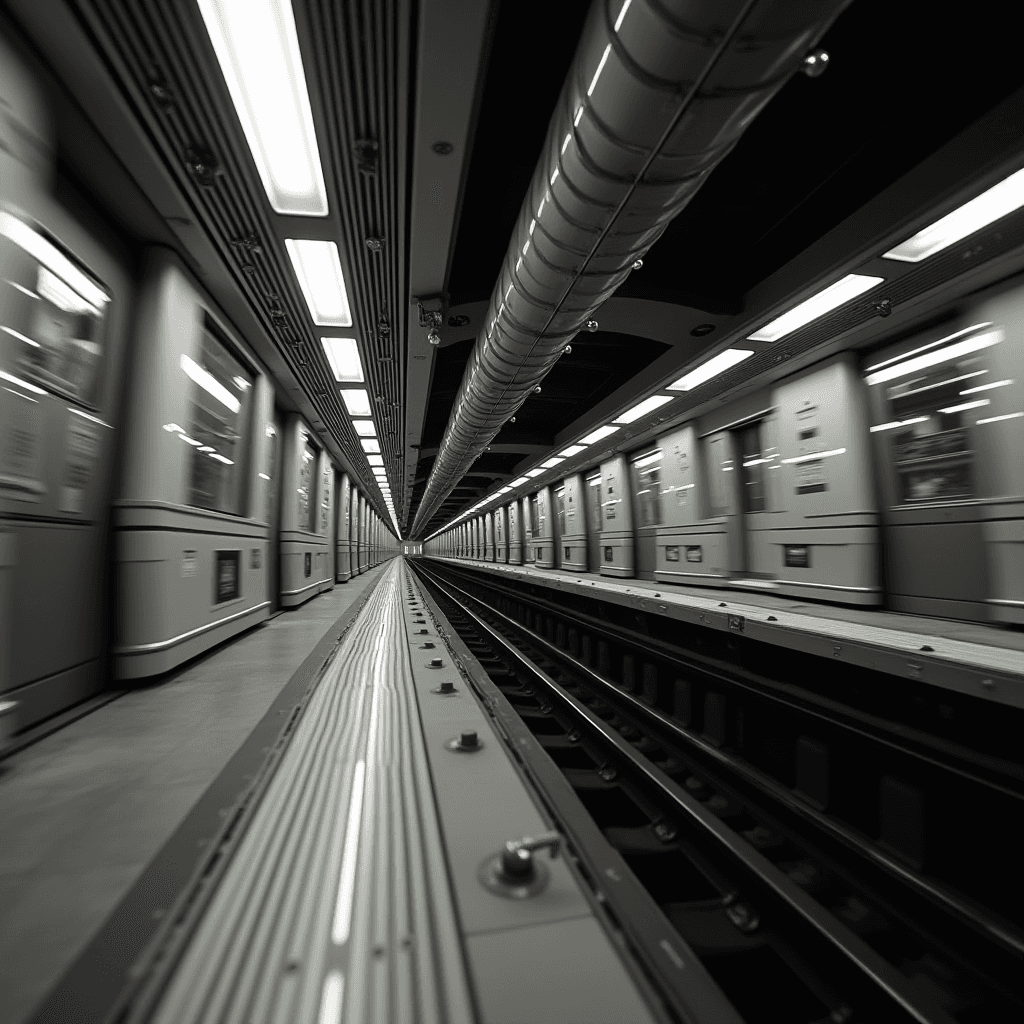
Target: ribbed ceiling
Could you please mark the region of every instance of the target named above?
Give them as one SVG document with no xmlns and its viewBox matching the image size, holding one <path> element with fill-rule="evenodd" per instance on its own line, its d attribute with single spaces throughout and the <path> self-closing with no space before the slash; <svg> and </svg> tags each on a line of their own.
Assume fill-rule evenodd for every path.
<svg viewBox="0 0 1024 1024">
<path fill-rule="evenodd" d="M 77 15 L 189 206 L 283 357 L 385 520 L 389 520 L 318 340 L 324 330 L 312 324 L 281 239 L 285 237 L 331 238 L 338 243 L 382 452 L 394 494 L 401 495 L 404 381 L 405 377 L 404 298 L 408 293 L 404 252 L 409 83 L 410 0 L 337 4 L 326 0 L 295 4 L 296 21 L 310 92 L 331 212 L 329 218 L 279 218 L 271 211 L 196 5 L 190 0 L 72 0 Z M 383 240 L 377 252 L 366 245 L 367 238 Z"/>
</svg>

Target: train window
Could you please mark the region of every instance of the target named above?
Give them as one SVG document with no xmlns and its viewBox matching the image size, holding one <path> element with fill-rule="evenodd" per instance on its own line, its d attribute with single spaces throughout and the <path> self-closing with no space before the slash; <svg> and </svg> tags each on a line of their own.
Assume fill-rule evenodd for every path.
<svg viewBox="0 0 1024 1024">
<path fill-rule="evenodd" d="M 278 472 L 277 466 L 278 454 L 278 438 L 276 429 L 273 424 L 268 424 L 266 428 L 266 434 L 268 449 L 266 481 L 267 482 L 265 515 L 267 524 L 273 522 L 273 516 L 275 496 L 275 483 Z"/>
<path fill-rule="evenodd" d="M 646 453 L 632 463 L 634 491 L 636 498 L 636 509 L 639 527 L 654 526 L 662 523 L 661 478 L 662 467 L 661 462 L 663 454 L 661 448 L 652 452 Z"/>
<path fill-rule="evenodd" d="M 740 452 L 743 509 L 745 513 L 749 513 L 765 511 L 766 505 L 764 478 L 764 465 L 766 461 L 762 448 L 761 423 L 757 422 L 740 429 L 737 433 Z"/>
<path fill-rule="evenodd" d="M 317 451 L 307 437 L 304 442 L 299 469 L 299 485 L 297 491 L 298 522 L 299 528 L 311 532 L 315 532 L 316 516 L 316 508 L 314 492 L 315 484 L 315 470 Z"/>
<path fill-rule="evenodd" d="M 96 408 L 100 397 L 106 321 L 112 299 L 106 289 L 79 261 L 45 230 L 5 212 L 0 212 L 0 258 L 5 266 L 2 303 L 4 322 L 0 327 L 0 366 L 23 378 L 88 407 Z"/>
<path fill-rule="evenodd" d="M 559 535 L 564 535 L 566 528 L 565 487 L 560 487 L 555 491 L 556 507 Z"/>
<path fill-rule="evenodd" d="M 326 535 L 329 521 L 330 494 L 331 486 L 331 470 L 329 466 L 324 470 L 321 495 L 321 505 L 320 532 Z"/>
<path fill-rule="evenodd" d="M 601 479 L 599 473 L 587 479 L 587 512 L 589 520 L 590 529 L 592 533 L 599 533 L 601 529 Z"/>
<path fill-rule="evenodd" d="M 192 447 L 189 498 L 190 505 L 235 515 L 246 514 L 246 466 L 254 376 L 206 324 L 203 331 L 200 359 L 198 363 L 185 354 L 181 356 L 181 369 L 192 381 L 188 440 Z"/>
<path fill-rule="evenodd" d="M 871 426 L 871 433 L 881 433 L 889 447 L 896 478 L 896 501 L 903 505 L 977 497 L 977 487 L 974 475 L 974 437 L 978 423 L 985 422 L 985 407 L 990 406 L 995 392 L 1015 382 L 1001 379 L 991 370 L 987 348 L 1003 338 L 1000 328 L 968 339 L 978 344 L 961 343 L 928 354 L 925 366 L 919 366 L 923 359 L 889 360 L 870 369 L 881 369 L 867 378 L 869 385 L 881 385 L 881 402 L 876 402 L 876 412 L 881 406 L 883 422 Z M 950 357 L 941 359 L 947 350 Z"/>
</svg>

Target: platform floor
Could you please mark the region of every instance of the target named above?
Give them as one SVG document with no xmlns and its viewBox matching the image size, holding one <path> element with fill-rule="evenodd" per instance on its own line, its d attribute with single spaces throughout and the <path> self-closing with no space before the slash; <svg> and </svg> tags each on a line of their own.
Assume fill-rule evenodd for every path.
<svg viewBox="0 0 1024 1024">
<path fill-rule="evenodd" d="M 744 634 L 776 644 L 806 647 L 806 639 L 817 639 L 830 646 L 817 652 L 845 658 L 863 654 L 862 664 L 970 692 L 984 698 L 1024 707 L 1024 630 L 873 609 L 840 606 L 735 589 L 686 586 L 638 579 L 624 579 L 476 560 L 426 556 L 563 590 L 587 588 L 615 600 L 728 629 L 728 615 L 744 616 Z M 931 679 L 925 665 L 934 670 Z"/>
<path fill-rule="evenodd" d="M 141 686 L 0 763 L 0 1024 L 22 1024 L 90 940 L 254 728 L 286 684 L 328 630 L 387 570 L 387 562 L 223 645 L 155 684 Z"/>
</svg>

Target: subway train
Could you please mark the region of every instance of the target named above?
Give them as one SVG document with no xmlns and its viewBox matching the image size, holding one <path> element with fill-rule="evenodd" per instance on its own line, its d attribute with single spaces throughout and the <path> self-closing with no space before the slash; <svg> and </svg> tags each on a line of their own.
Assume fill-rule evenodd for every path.
<svg viewBox="0 0 1024 1024">
<path fill-rule="evenodd" d="M 220 1024 L 415 1024 L 980 1024 L 1024 1015 L 1024 899 L 1016 882 L 1024 774 L 1024 69 L 1005 4 L 982 0 L 948 20 L 926 4 L 855 0 L 0 0 L 0 1024 Z"/>
<path fill-rule="evenodd" d="M 1024 290 L 1017 282 L 939 311 L 941 323 L 897 340 L 883 338 L 866 353 L 843 353 L 717 410 L 654 435 L 639 446 L 623 442 L 598 459 L 589 454 L 633 419 L 634 409 L 586 435 L 478 504 L 493 508 L 471 512 L 426 542 L 425 551 L 457 558 L 679 584 L 772 592 L 790 597 L 1007 625 L 1024 625 L 1024 519 L 1021 515 L 1024 466 L 1018 454 L 1024 439 Z M 668 409 L 685 377 L 641 402 L 636 410 Z"/>
<path fill-rule="evenodd" d="M 0 691 L 6 698 L 6 733 L 23 730 L 101 692 L 108 681 L 157 677 L 285 608 L 292 608 L 378 564 L 399 550 L 393 529 L 301 414 L 290 407 L 271 373 L 173 251 L 154 247 L 129 266 L 123 242 L 108 231 L 91 231 L 73 200 L 62 204 L 52 191 L 54 142 L 45 96 L 17 53 L 3 44 L 4 139 L 0 224 L 0 360 L 3 451 L 0 544 Z M 355 419 L 368 451 L 379 450 L 373 418 Z"/>
</svg>

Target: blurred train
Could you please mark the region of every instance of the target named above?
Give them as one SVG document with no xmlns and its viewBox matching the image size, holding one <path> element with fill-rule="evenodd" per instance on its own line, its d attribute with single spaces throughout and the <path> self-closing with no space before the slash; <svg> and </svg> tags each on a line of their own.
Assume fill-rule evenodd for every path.
<svg viewBox="0 0 1024 1024">
<path fill-rule="evenodd" d="M 588 460 L 584 445 L 564 450 L 547 472 L 572 471 L 551 483 L 518 480 L 520 494 L 447 528 L 423 545 L 426 554 L 671 583 L 765 591 L 786 596 L 965 620 L 1024 625 L 1024 285 L 1015 280 L 946 309 L 940 324 L 861 353 L 845 352 L 694 420 L 675 426 L 654 441 Z"/>
<path fill-rule="evenodd" d="M 46 103 L 37 81 L 0 38 L 0 469 L 0 704 L 17 708 L 17 728 L 23 729 L 95 694 L 109 678 L 134 679 L 161 674 L 284 608 L 295 606 L 380 563 L 400 546 L 348 474 L 331 459 L 308 424 L 286 408 L 273 377 L 172 251 L 151 248 L 136 271 L 121 238 L 96 221 L 95 211 L 53 197 L 54 149 Z"/>
</svg>

